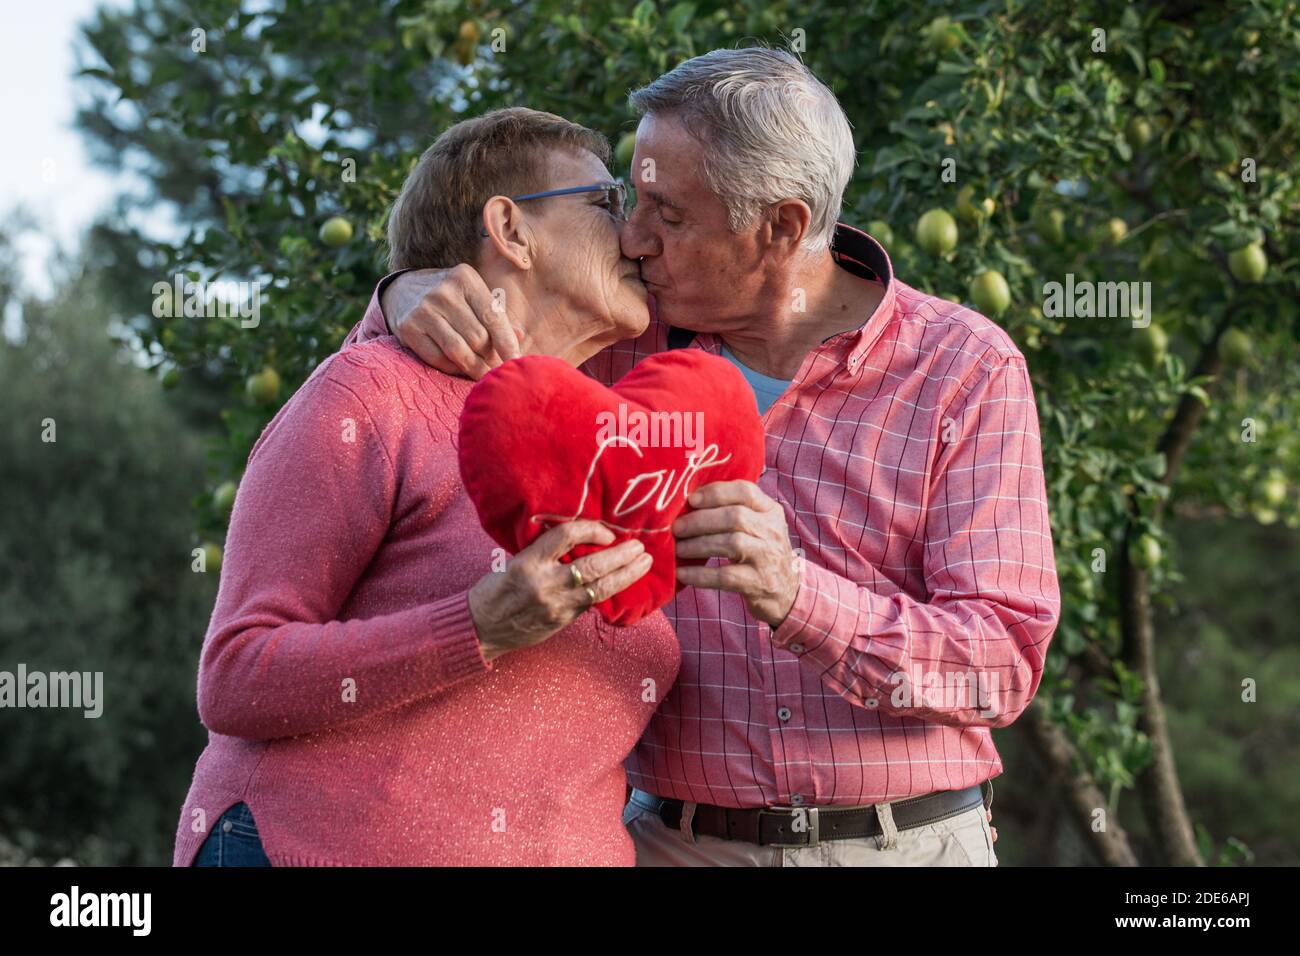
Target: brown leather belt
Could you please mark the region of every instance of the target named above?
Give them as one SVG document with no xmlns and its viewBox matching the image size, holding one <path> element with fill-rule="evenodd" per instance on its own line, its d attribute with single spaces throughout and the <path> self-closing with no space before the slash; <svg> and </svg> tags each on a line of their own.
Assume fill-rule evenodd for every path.
<svg viewBox="0 0 1300 956">
<path fill-rule="evenodd" d="M 812 847 L 823 841 L 879 836 L 882 830 L 875 806 L 844 807 L 824 806 L 742 809 L 696 804 L 692 820 L 692 833 L 730 840 L 739 840 L 772 847 Z M 892 815 L 897 830 L 901 831 L 935 823 L 967 811 L 982 804 L 988 809 L 992 801 L 992 781 L 957 791 L 939 791 L 891 803 Z M 662 798 L 634 789 L 631 798 L 638 806 L 658 814 L 668 828 L 681 829 L 682 800 Z"/>
</svg>

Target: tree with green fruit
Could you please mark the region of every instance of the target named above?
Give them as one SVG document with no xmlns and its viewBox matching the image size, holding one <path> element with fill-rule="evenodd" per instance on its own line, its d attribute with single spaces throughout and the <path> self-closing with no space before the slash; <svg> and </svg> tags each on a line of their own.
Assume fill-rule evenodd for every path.
<svg viewBox="0 0 1300 956">
<path fill-rule="evenodd" d="M 230 391 L 209 487 L 235 481 L 262 426 L 358 320 L 384 267 L 386 213 L 412 163 L 437 132 L 468 113 L 516 103 L 553 111 L 606 133 L 617 146 L 612 174 L 627 175 L 636 125 L 625 94 L 693 54 L 747 42 L 792 45 L 833 88 L 853 124 L 860 158 L 842 216 L 884 242 L 899 280 L 935 294 L 948 293 L 1001 325 L 1025 355 L 1035 386 L 1064 612 L 1035 702 L 1012 729 L 1048 769 L 1079 837 L 1099 863 L 1199 864 L 1215 857 L 1227 833 L 1200 840 L 1179 779 L 1156 668 L 1166 643 L 1156 616 L 1182 563 L 1168 532 L 1187 510 L 1216 509 L 1248 522 L 1262 509 L 1294 528 L 1300 515 L 1284 476 L 1300 473 L 1300 110 L 1296 3 L 1149 4 L 1033 2 L 935 12 L 901 0 L 859 6 L 818 2 L 585 3 L 469 4 L 475 36 L 467 41 L 465 6 L 406 2 L 386 6 L 268 0 L 266 11 L 213 14 L 220 56 L 197 57 L 174 38 L 190 35 L 192 11 L 170 0 L 138 0 L 138 6 L 88 22 L 89 86 L 99 96 L 81 125 L 123 160 L 144 157 L 159 193 L 192 228 L 180 243 L 145 247 L 160 276 L 174 271 L 268 279 L 259 327 L 208 319 L 162 321 L 149 314 L 146 285 L 132 323 L 139 345 L 181 375 L 172 394 L 184 393 L 190 370 L 218 369 Z M 1087 283 L 1151 282 L 1152 314 L 1081 318 L 1043 315 L 1044 285 L 1071 275 Z M 202 493 L 197 518 L 204 540 L 220 541 L 225 501 Z M 1105 829 L 1093 826 L 1097 807 L 1109 811 Z"/>
</svg>

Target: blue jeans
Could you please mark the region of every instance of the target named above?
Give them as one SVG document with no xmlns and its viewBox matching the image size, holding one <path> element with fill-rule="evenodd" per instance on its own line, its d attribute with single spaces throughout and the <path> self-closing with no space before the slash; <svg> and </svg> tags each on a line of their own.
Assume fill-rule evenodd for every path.
<svg viewBox="0 0 1300 956">
<path fill-rule="evenodd" d="M 224 813 L 204 842 L 192 865 L 198 867 L 268 867 L 272 865 L 263 850 L 259 835 L 249 807 L 241 802 L 233 806 Z"/>
</svg>

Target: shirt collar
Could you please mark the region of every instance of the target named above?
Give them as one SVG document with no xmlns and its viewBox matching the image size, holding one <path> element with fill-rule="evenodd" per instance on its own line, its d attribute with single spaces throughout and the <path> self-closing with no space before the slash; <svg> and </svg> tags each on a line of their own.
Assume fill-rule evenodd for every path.
<svg viewBox="0 0 1300 956">
<path fill-rule="evenodd" d="M 843 340 L 849 347 L 844 357 L 847 365 L 852 369 L 886 328 L 895 310 L 896 286 L 891 260 L 881 244 L 865 232 L 844 223 L 838 222 L 830 250 L 836 263 L 862 278 L 882 282 L 885 294 L 873 313 L 865 318 L 862 325 L 855 329 L 833 335 L 823 342 L 824 346 L 836 340 Z"/>
</svg>

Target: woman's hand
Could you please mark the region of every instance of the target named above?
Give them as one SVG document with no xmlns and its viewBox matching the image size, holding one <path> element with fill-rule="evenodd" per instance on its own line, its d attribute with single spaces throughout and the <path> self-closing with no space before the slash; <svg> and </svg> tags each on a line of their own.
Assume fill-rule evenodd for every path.
<svg viewBox="0 0 1300 956">
<path fill-rule="evenodd" d="M 633 539 L 565 564 L 558 560 L 579 544 L 607 545 L 615 539 L 613 533 L 597 521 L 577 520 L 551 528 L 513 558 L 503 572 L 489 572 L 469 591 L 469 605 L 485 658 L 489 660 L 504 653 L 538 644 L 568 625 L 592 605 L 613 596 L 643 576 L 653 563 L 640 541 Z M 578 585 L 571 568 L 576 568 L 583 584 Z"/>
</svg>

